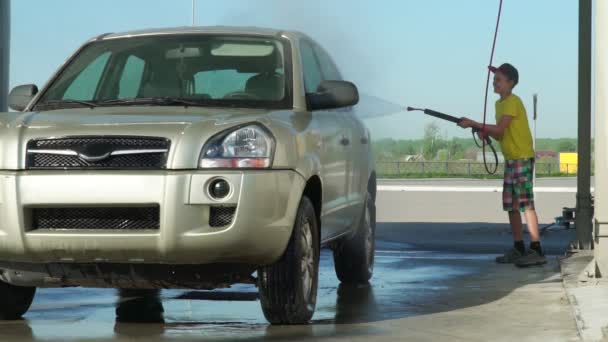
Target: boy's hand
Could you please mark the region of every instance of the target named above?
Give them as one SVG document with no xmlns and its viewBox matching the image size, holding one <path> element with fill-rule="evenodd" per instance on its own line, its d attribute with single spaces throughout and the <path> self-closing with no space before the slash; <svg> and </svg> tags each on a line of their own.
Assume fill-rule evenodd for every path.
<svg viewBox="0 0 608 342">
<path fill-rule="evenodd" d="M 475 127 L 477 123 L 475 121 L 465 117 L 462 117 L 460 122 L 458 124 L 459 127 L 467 129 L 465 128 L 468 128 Z"/>
</svg>

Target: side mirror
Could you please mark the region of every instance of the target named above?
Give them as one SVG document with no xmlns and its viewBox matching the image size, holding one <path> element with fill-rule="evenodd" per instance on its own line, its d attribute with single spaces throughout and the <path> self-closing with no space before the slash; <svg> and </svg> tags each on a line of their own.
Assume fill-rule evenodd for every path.
<svg viewBox="0 0 608 342">
<path fill-rule="evenodd" d="M 38 92 L 38 86 L 31 84 L 27 85 L 23 85 L 13 88 L 9 95 L 9 107 L 16 111 L 23 111 L 28 105 Z"/>
<path fill-rule="evenodd" d="M 344 81 L 324 81 L 320 84 L 317 93 L 307 94 L 307 99 L 311 110 L 326 110 L 354 106 L 359 102 L 359 95 L 357 87 L 353 83 Z"/>
</svg>

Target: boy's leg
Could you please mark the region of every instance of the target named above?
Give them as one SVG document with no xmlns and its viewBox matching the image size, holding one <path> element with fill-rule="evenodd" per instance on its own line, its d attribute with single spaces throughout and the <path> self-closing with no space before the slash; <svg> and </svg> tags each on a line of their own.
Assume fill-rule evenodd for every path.
<svg viewBox="0 0 608 342">
<path fill-rule="evenodd" d="M 513 263 L 517 260 L 525 255 L 525 245 L 523 239 L 523 231 L 521 215 L 519 211 L 515 211 L 511 210 L 508 214 L 513 236 L 514 243 L 513 248 L 508 251 L 503 255 L 497 257 L 496 260 L 497 263 Z"/>
<path fill-rule="evenodd" d="M 537 214 L 535 210 L 532 177 L 532 173 L 534 165 L 534 161 L 532 160 L 526 164 L 528 167 L 523 167 L 522 179 L 524 179 L 521 189 L 520 202 L 520 210 L 524 211 L 529 232 L 531 237 L 530 250 L 526 255 L 515 262 L 516 266 L 524 267 L 536 265 L 542 265 L 548 262 L 542 249 L 540 241 L 540 234 Z"/>
<path fill-rule="evenodd" d="M 513 263 L 525 254 L 525 246 L 523 240 L 523 232 L 521 215 L 517 209 L 517 198 L 514 187 L 514 170 L 512 161 L 508 161 L 505 165 L 505 170 L 503 188 L 503 209 L 508 212 L 509 220 L 512 230 L 514 242 L 513 248 L 508 251 L 503 255 L 497 257 L 495 262 L 502 263 Z"/>
<path fill-rule="evenodd" d="M 532 242 L 539 242 L 540 240 L 540 233 L 537 214 L 535 210 L 536 209 L 526 209 L 525 214 L 527 226 L 530 236 Z"/>
<path fill-rule="evenodd" d="M 523 257 L 517 260 L 515 264 L 520 267 L 524 267 L 547 264 L 547 260 L 542 249 L 540 239 L 540 232 L 538 223 L 538 219 L 536 211 L 532 208 L 525 209 L 525 214 L 529 233 L 530 233 L 531 240 L 529 252 Z"/>
<path fill-rule="evenodd" d="M 509 211 L 508 216 L 509 214 L 509 220 L 512 230 L 513 236 L 514 242 L 523 241 L 524 238 L 523 233 L 523 228 L 521 215 L 519 211 Z"/>
</svg>

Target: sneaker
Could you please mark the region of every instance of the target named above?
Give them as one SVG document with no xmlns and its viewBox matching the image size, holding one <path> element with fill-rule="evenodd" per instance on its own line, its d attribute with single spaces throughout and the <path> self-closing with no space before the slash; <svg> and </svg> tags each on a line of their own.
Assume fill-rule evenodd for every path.
<svg viewBox="0 0 608 342">
<path fill-rule="evenodd" d="M 506 264 L 514 263 L 515 261 L 524 256 L 518 249 L 514 248 L 510 249 L 512 250 L 507 251 L 504 255 L 496 257 L 496 261 L 497 263 Z"/>
<path fill-rule="evenodd" d="M 515 261 L 515 265 L 519 267 L 525 267 L 543 265 L 547 263 L 547 259 L 544 255 L 540 255 L 537 251 L 533 250 L 529 250 L 527 254 L 527 255 L 524 256 L 519 258 Z"/>
</svg>

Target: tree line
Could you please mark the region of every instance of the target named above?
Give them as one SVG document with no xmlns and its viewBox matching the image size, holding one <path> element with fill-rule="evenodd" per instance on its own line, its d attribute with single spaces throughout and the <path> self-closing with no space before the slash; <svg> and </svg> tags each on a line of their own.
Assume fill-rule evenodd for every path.
<svg viewBox="0 0 608 342">
<path fill-rule="evenodd" d="M 391 138 L 378 140 L 373 141 L 372 146 L 376 159 L 380 161 L 404 161 L 407 156 L 429 161 L 466 160 L 475 160 L 480 149 L 476 145 L 472 137 L 468 138 L 459 138 L 455 137 L 449 138 L 446 134 L 442 134 L 439 127 L 436 123 L 429 123 L 425 128 L 423 139 L 396 140 Z M 573 152 L 577 151 L 577 138 L 538 138 L 537 141 L 536 151 Z M 498 144 L 496 144 L 498 150 L 500 150 Z"/>
</svg>

